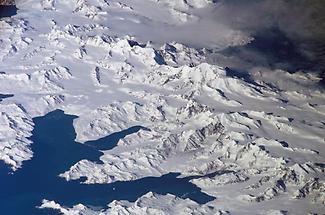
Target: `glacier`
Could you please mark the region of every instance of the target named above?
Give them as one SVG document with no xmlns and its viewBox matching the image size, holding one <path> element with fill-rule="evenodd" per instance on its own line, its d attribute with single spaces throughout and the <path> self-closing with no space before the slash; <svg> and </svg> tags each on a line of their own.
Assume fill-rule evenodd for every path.
<svg viewBox="0 0 325 215">
<path fill-rule="evenodd" d="M 84 179 L 83 183 L 91 185 L 133 181 L 149 177 L 160 177 L 172 172 L 180 172 L 179 178 L 188 178 L 199 175 L 189 181 L 204 193 L 215 198 L 208 203 L 200 204 L 188 198 L 180 198 L 170 193 L 165 195 L 149 192 L 140 197 L 136 201 L 116 200 L 107 203 L 107 208 L 100 210 L 80 203 L 73 206 L 60 205 L 60 199 L 43 199 L 37 206 L 40 210 L 51 209 L 64 214 L 306 214 L 322 214 L 325 202 L 325 134 L 325 99 L 324 88 L 316 87 L 321 78 L 315 73 L 305 73 L 301 71 L 290 73 L 284 70 L 256 67 L 250 74 L 252 82 L 237 75 L 229 75 L 227 68 L 215 61 L 211 62 L 208 48 L 219 49 L 226 47 L 243 46 L 255 39 L 243 31 L 236 31 L 214 21 L 211 15 L 219 3 L 207 0 L 110 0 L 16 0 L 17 15 L 0 19 L 0 95 L 13 95 L 7 98 L 0 96 L 0 160 L 10 167 L 12 175 L 24 169 L 24 163 L 33 158 L 33 142 L 31 138 L 34 127 L 33 119 L 59 109 L 68 114 L 79 116 L 72 121 L 76 133 L 75 144 L 86 144 L 128 128 L 140 125 L 146 128 L 121 138 L 114 148 L 102 149 L 99 163 L 84 158 L 57 175 L 69 183 Z M 226 172 L 219 175 L 208 175 L 215 172 Z"/>
</svg>

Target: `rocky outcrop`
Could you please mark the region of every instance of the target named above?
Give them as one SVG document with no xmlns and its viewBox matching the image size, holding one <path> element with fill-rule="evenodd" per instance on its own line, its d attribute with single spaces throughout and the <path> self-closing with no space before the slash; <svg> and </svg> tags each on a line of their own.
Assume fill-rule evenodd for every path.
<svg viewBox="0 0 325 215">
<path fill-rule="evenodd" d="M 15 5 L 15 1 L 13 0 L 0 0 L 0 5 Z"/>
</svg>

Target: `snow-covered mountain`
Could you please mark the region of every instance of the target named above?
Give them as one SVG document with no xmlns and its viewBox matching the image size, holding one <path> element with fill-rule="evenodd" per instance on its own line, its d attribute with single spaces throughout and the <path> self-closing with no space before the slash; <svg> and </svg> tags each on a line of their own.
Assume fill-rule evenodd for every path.
<svg viewBox="0 0 325 215">
<path fill-rule="evenodd" d="M 139 131 L 120 140 L 114 149 L 105 150 L 100 164 L 83 159 L 59 175 L 67 180 L 76 180 L 86 176 L 86 183 L 112 183 L 118 181 L 128 181 L 175 172 L 181 173 L 181 177 L 198 175 L 203 176 L 190 181 L 216 200 L 202 204 L 170 194 L 162 195 L 150 192 L 139 198 L 136 202 L 122 201 L 107 202 L 108 208 L 100 212 L 86 205 L 79 204 L 71 208 L 55 203 L 60 199 L 44 199 L 41 208 L 54 208 L 64 214 L 306 214 L 323 214 L 325 200 L 325 97 L 324 90 L 316 86 L 320 79 L 316 73 L 291 73 L 278 69 L 257 68 L 245 78 L 235 71 L 210 61 L 208 48 L 219 48 L 245 45 L 255 39 L 245 33 L 212 23 L 211 13 L 218 3 L 207 0 L 68 0 L 15 0 L 19 10 L 16 16 L 0 19 L 0 93 L 15 95 L 0 101 L 0 159 L 12 168 L 13 174 L 23 168 L 25 161 L 33 158 L 31 135 L 34 127 L 32 119 L 59 108 L 78 117 L 74 122 L 76 141 L 83 143 L 97 139 L 133 126 L 140 125 L 149 129 Z M 209 173 L 223 172 L 210 177 Z"/>
</svg>

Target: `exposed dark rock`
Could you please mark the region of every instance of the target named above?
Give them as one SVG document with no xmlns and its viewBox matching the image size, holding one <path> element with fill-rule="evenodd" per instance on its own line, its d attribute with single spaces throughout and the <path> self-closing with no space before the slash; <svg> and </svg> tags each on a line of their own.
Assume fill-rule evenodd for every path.
<svg viewBox="0 0 325 215">
<path fill-rule="evenodd" d="M 0 5 L 15 5 L 15 0 L 0 0 Z"/>
</svg>

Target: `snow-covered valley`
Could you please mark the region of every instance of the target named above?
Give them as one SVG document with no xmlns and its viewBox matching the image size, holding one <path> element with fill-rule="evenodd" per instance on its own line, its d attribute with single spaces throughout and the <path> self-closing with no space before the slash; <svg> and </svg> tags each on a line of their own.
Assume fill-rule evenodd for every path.
<svg viewBox="0 0 325 215">
<path fill-rule="evenodd" d="M 76 142 L 83 143 L 94 141 L 113 133 L 137 126 L 148 128 L 126 136 L 112 149 L 104 150 L 99 163 L 83 159 L 59 174 L 68 181 L 86 178 L 85 184 L 106 184 L 121 181 L 131 181 L 153 176 L 158 177 L 173 172 L 181 173 L 179 177 L 202 176 L 189 181 L 216 200 L 203 204 L 170 194 L 164 195 L 149 192 L 134 202 L 123 200 L 107 202 L 108 207 L 99 211 L 87 205 L 78 204 L 71 208 L 57 203 L 60 199 L 41 199 L 38 206 L 42 208 L 52 208 L 64 214 L 316 214 L 324 214 L 325 194 L 325 98 L 324 89 L 317 85 L 321 79 L 317 74 L 300 72 L 292 73 L 278 69 L 257 68 L 250 75 L 249 80 L 232 74 L 236 72 L 210 61 L 208 48 L 218 48 L 244 45 L 253 40 L 252 36 L 221 26 L 215 27 L 209 15 L 215 3 L 208 0 L 133 0 L 70 0 L 15 0 L 19 10 L 16 16 L 0 19 L 0 95 L 12 94 L 14 96 L 0 99 L 0 159 L 12 168 L 13 174 L 24 168 L 24 162 L 33 158 L 32 144 L 39 144 L 30 140 L 34 127 L 33 118 L 42 116 L 56 109 L 78 116 L 73 122 L 76 135 Z"/>
</svg>

